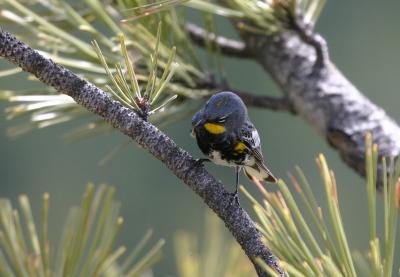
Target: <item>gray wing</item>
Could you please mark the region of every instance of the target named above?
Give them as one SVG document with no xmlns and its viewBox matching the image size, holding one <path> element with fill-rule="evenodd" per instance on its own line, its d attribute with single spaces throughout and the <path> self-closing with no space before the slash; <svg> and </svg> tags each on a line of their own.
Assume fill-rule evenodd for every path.
<svg viewBox="0 0 400 277">
<path fill-rule="evenodd" d="M 245 172 L 252 181 L 251 169 L 253 169 L 260 174 L 261 178 L 260 180 L 269 181 L 267 182 L 276 183 L 277 180 L 270 171 L 265 164 L 261 150 L 261 145 L 260 138 L 256 129 L 252 123 L 246 123 L 242 130 L 242 140 L 250 150 L 251 154 L 255 157 L 255 165 L 249 168 L 245 168 Z"/>
<path fill-rule="evenodd" d="M 251 122 L 246 122 L 242 128 L 241 133 L 241 137 L 243 141 L 250 150 L 252 154 L 256 159 L 256 161 L 263 163 L 263 156 L 261 150 L 261 145 L 260 138 L 258 132 L 254 126 Z"/>
</svg>

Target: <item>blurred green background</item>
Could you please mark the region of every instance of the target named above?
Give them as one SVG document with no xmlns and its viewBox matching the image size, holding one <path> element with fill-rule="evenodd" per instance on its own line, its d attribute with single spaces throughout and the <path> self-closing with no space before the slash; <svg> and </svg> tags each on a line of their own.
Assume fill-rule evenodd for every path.
<svg viewBox="0 0 400 277">
<path fill-rule="evenodd" d="M 126 137 L 117 132 L 70 144 L 65 143 L 61 136 L 77 122 L 35 131 L 16 140 L 11 140 L 5 136 L 6 129 L 17 122 L 5 120 L 5 113 L 0 114 L 0 196 L 12 199 L 14 203 L 19 194 L 28 194 L 33 204 L 33 208 L 37 213 L 42 193 L 49 192 L 51 196 L 50 230 L 53 235 L 60 232 L 69 206 L 78 203 L 88 182 L 112 184 L 117 188 L 116 197 L 122 204 L 121 212 L 126 222 L 119 239 L 120 243 L 133 247 L 148 228 L 154 228 L 156 237 L 164 237 L 167 242 L 164 248 L 164 258 L 155 269 L 156 276 L 177 276 L 173 251 L 173 235 L 176 230 L 185 229 L 201 235 L 204 230 L 203 221 L 206 208 L 202 201 L 157 160 L 149 154 L 132 143 L 104 166 L 99 166 L 98 162 L 117 145 L 127 141 Z M 400 59 L 399 0 L 360 1 L 328 1 L 320 19 L 317 24 L 317 29 L 327 40 L 332 60 L 357 87 L 374 102 L 382 107 L 396 120 L 400 123 L 398 82 Z M 287 179 L 285 174 L 297 164 L 301 165 L 312 184 L 318 199 L 323 202 L 323 190 L 315 164 L 315 157 L 321 152 L 326 154 L 330 165 L 336 172 L 343 219 L 352 248 L 364 251 L 368 244 L 366 197 L 363 179 L 342 163 L 338 155 L 315 130 L 298 117 L 283 113 L 264 110 L 250 109 L 250 115 L 261 135 L 264 154 L 271 169 L 277 176 Z M 235 59 L 225 59 L 225 68 L 229 83 L 234 87 L 259 94 L 280 95 L 280 91 L 260 67 L 253 62 Z M 197 157 L 201 155 L 194 141 L 189 137 L 190 117 L 178 124 L 169 127 L 164 131 L 182 147 Z M 40 85 L 36 82 L 25 81 L 27 75 L 21 74 L 15 77 L 0 80 L 0 89 L 25 88 Z M 233 190 L 234 171 L 230 169 L 207 164 L 209 170 Z M 218 30 L 231 36 L 235 35 L 228 23 L 218 19 L 222 23 Z M 243 183 L 256 195 L 255 187 L 242 177 Z M 251 207 L 243 195 L 240 202 L 251 212 Z M 0 61 L 0 68 L 10 68 L 4 61 Z M 400 259 L 398 254 L 395 263 L 399 267 Z M 0 109 L 4 110 L 6 103 L 0 103 Z M 227 232 L 226 239 L 232 239 Z"/>
</svg>

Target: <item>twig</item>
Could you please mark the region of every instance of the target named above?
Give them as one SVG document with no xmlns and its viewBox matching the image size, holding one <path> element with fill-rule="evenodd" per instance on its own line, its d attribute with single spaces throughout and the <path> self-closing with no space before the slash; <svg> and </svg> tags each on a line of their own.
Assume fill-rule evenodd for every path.
<svg viewBox="0 0 400 277">
<path fill-rule="evenodd" d="M 248 106 L 259 108 L 263 108 L 272 110 L 277 111 L 287 111 L 295 115 L 294 109 L 289 100 L 285 97 L 258 96 L 251 93 L 236 89 L 231 87 L 228 83 L 226 78 L 219 82 L 216 79 L 214 74 L 208 72 L 207 77 L 207 81 L 202 85 L 206 88 L 210 90 L 211 94 L 204 97 L 209 97 L 213 92 L 226 91 L 231 91 L 240 96 L 244 103 Z"/>
<path fill-rule="evenodd" d="M 239 95 L 246 105 L 258 108 L 263 108 L 272 110 L 277 111 L 286 111 L 290 112 L 294 114 L 295 112 L 289 100 L 285 97 L 258 96 L 253 94 L 232 89 L 232 91 Z"/>
<path fill-rule="evenodd" d="M 306 43 L 310 45 L 315 49 L 316 53 L 316 60 L 314 65 L 314 69 L 313 73 L 320 71 L 328 65 L 329 61 L 329 54 L 326 42 L 323 37 L 318 34 L 319 33 L 314 32 L 312 25 L 305 22 L 303 15 L 299 10 L 297 15 L 293 15 L 288 10 L 287 14 L 289 21 L 290 26 L 293 30 L 297 32 L 301 39 Z"/>
<path fill-rule="evenodd" d="M 220 49 L 222 54 L 229 56 L 237 57 L 242 58 L 248 58 L 252 57 L 251 52 L 247 51 L 245 44 L 243 42 L 231 39 L 226 38 L 221 36 L 217 36 L 213 33 L 209 33 L 202 28 L 192 23 L 186 23 L 186 29 L 192 41 L 201 47 L 205 47 L 207 40 L 217 44 Z"/>
<path fill-rule="evenodd" d="M 161 161 L 181 180 L 200 196 L 207 205 L 220 217 L 252 262 L 259 276 L 268 276 L 256 262 L 256 257 L 260 258 L 283 277 L 283 272 L 278 263 L 276 258 L 262 242 L 260 233 L 248 215 L 237 203 L 232 195 L 224 189 L 223 184 L 217 180 L 202 167 L 198 165 L 189 153 L 177 146 L 175 142 L 154 126 L 140 118 L 136 113 L 124 107 L 118 102 L 114 100 L 105 92 L 61 66 L 42 56 L 37 52 L 7 32 L 0 32 L 0 56 L 36 76 L 39 80 L 60 92 L 70 96 L 78 103 L 90 111 L 102 117 L 114 127 L 131 138 Z"/>
</svg>

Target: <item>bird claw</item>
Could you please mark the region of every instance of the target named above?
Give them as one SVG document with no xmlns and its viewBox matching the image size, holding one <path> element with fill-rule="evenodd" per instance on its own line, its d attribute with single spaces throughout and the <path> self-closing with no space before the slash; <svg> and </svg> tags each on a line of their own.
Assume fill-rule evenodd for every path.
<svg viewBox="0 0 400 277">
<path fill-rule="evenodd" d="M 230 193 L 230 194 L 235 202 L 236 202 L 236 204 L 240 206 L 239 197 L 239 195 L 238 190 L 233 191 L 235 192 Z"/>
<path fill-rule="evenodd" d="M 192 165 L 191 165 L 189 169 L 191 170 L 197 167 L 201 167 L 199 166 L 203 167 L 204 166 L 204 162 L 208 162 L 211 160 L 204 158 L 198 158 L 200 159 L 196 159 Z"/>
<path fill-rule="evenodd" d="M 210 160 L 206 158 L 198 158 L 200 159 L 196 159 L 195 162 L 197 166 L 204 166 L 205 161 L 206 162 L 210 162 Z"/>
</svg>

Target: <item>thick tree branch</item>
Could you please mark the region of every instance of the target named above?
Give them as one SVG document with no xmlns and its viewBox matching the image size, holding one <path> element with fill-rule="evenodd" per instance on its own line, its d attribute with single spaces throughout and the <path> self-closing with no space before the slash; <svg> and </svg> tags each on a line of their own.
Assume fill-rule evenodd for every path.
<svg viewBox="0 0 400 277">
<path fill-rule="evenodd" d="M 322 37 L 316 34 L 309 36 L 309 30 L 297 31 L 287 31 L 269 36 L 254 34 L 237 29 L 246 44 L 246 49 L 254 54 L 254 59 L 262 65 L 270 74 L 281 88 L 294 112 L 302 117 L 318 130 L 334 148 L 338 150 L 343 160 L 350 166 L 365 177 L 365 149 L 364 140 L 366 133 L 370 132 L 373 137 L 373 142 L 379 145 L 379 156 L 396 157 L 400 154 L 400 129 L 397 123 L 386 114 L 384 110 L 373 103 L 366 97 L 329 61 L 324 48 L 325 42 L 321 43 Z M 312 37 L 317 40 L 310 41 L 304 37 Z M 383 170 L 379 168 L 378 176 L 382 176 Z M 301 24 L 296 26 L 301 29 Z M 236 21 L 234 26 L 238 26 Z"/>
<path fill-rule="evenodd" d="M 8 33 L 0 30 L 0 56 L 34 75 L 45 84 L 53 87 L 60 92 L 71 96 L 76 102 L 92 112 L 101 116 L 114 127 L 131 138 L 161 161 L 181 180 L 200 196 L 203 200 L 222 220 L 243 249 L 254 265 L 259 276 L 268 276 L 254 260 L 259 257 L 282 276 L 283 272 L 279 266 L 276 258 L 261 240 L 261 235 L 248 215 L 237 203 L 232 195 L 225 190 L 223 184 L 217 180 L 202 167 L 198 165 L 189 153 L 177 146 L 174 141 L 150 123 L 143 120 L 134 112 L 122 106 L 119 102 L 115 101 L 106 93 L 92 84 L 82 79 L 65 68 L 42 56 L 37 52 Z"/>
<path fill-rule="evenodd" d="M 192 23 L 186 23 L 186 29 L 192 41 L 201 47 L 205 47 L 208 40 L 218 45 L 220 49 L 222 54 L 229 56 L 237 57 L 242 58 L 248 58 L 252 57 L 251 52 L 247 51 L 246 46 L 243 42 L 231 39 L 226 38 L 221 36 L 216 36 L 216 34 L 208 32 L 202 28 Z"/>
</svg>

